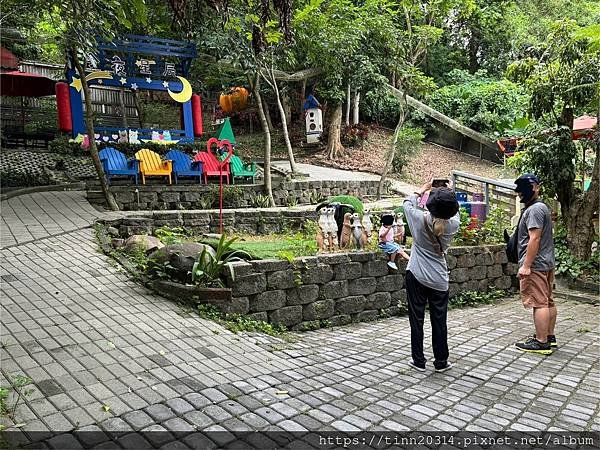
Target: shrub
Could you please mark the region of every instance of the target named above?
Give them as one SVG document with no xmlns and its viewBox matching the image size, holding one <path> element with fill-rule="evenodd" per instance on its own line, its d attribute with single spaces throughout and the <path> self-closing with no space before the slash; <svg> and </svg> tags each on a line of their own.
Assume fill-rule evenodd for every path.
<svg viewBox="0 0 600 450">
<path fill-rule="evenodd" d="M 341 131 L 341 141 L 344 146 L 351 147 L 360 147 L 362 148 L 369 135 L 369 128 L 367 125 L 359 123 L 360 124 L 356 124 L 348 126 L 344 126 Z"/>
<path fill-rule="evenodd" d="M 597 249 L 600 245 L 600 237 L 597 235 L 595 241 L 596 249 L 588 261 L 582 261 L 574 257 L 567 245 L 566 236 L 567 238 L 567 230 L 561 223 L 556 227 L 554 235 L 556 270 L 556 275 L 563 275 L 572 280 L 581 279 L 591 281 L 596 283 L 600 282 L 600 250 Z"/>
<path fill-rule="evenodd" d="M 399 131 L 398 140 L 396 144 L 396 152 L 392 164 L 393 171 L 397 173 L 401 173 L 404 166 L 407 164 L 410 157 L 421 148 L 422 142 L 425 136 L 423 131 L 419 128 L 409 126 L 405 126 Z"/>
<path fill-rule="evenodd" d="M 0 185 L 2 188 L 11 187 L 26 187 L 43 186 L 55 184 L 50 178 L 48 174 L 28 171 L 23 172 L 2 170 L 0 173 Z"/>
<path fill-rule="evenodd" d="M 106 143 L 102 142 L 97 144 L 98 152 L 104 148 L 111 147 L 123 152 L 129 158 L 133 158 L 136 152 L 144 148 L 150 149 L 162 156 L 172 149 L 175 148 L 184 152 L 191 156 L 198 151 L 205 151 L 206 147 L 205 143 L 196 142 L 192 144 L 174 144 L 162 145 L 157 143 L 149 142 L 138 144 L 120 143 L 112 142 Z M 81 147 L 81 143 L 69 142 L 70 137 L 60 136 L 49 142 L 49 148 L 52 153 L 79 156 L 84 156 L 89 155 L 89 150 Z"/>
<path fill-rule="evenodd" d="M 504 243 L 503 232 L 504 228 L 510 231 L 510 221 L 504 211 L 499 207 L 492 206 L 489 211 L 485 222 L 479 226 L 477 219 L 473 220 L 464 208 L 460 208 L 460 227 L 454 239 L 454 244 L 463 245 L 472 245 L 495 244 Z"/>
</svg>

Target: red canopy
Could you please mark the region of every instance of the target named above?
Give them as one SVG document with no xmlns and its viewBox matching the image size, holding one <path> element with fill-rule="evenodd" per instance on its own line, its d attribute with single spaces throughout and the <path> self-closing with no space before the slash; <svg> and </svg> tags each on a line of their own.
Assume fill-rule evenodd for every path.
<svg viewBox="0 0 600 450">
<path fill-rule="evenodd" d="M 597 118 L 595 117 L 585 115 L 575 119 L 573 123 L 573 139 L 591 139 L 592 135 L 592 131 L 597 125 Z"/>
<path fill-rule="evenodd" d="M 16 71 L 0 73 L 0 95 L 11 96 L 38 97 L 51 95 L 55 95 L 55 85 L 56 81 L 41 75 L 30 73 Z"/>
<path fill-rule="evenodd" d="M 19 63 L 18 59 L 14 54 L 3 47 L 0 47 L 0 68 L 4 69 L 8 69 L 15 70 L 18 68 L 18 63 Z"/>
</svg>

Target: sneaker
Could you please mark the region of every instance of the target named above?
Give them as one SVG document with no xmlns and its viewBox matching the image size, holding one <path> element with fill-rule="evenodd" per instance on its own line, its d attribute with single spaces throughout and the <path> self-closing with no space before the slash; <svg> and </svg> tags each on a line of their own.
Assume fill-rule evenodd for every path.
<svg viewBox="0 0 600 450">
<path fill-rule="evenodd" d="M 552 352 L 551 346 L 549 342 L 543 343 L 539 342 L 536 338 L 531 338 L 524 342 L 515 343 L 515 346 L 519 349 L 523 351 L 537 353 L 545 355 L 551 354 Z"/>
<path fill-rule="evenodd" d="M 392 269 L 394 270 L 398 270 L 398 268 L 395 262 L 391 261 L 388 261 L 387 265 Z"/>
<path fill-rule="evenodd" d="M 555 335 L 548 335 L 547 338 L 547 340 L 550 344 L 551 348 L 555 349 L 558 347 L 557 344 Z M 536 338 L 536 334 L 534 334 L 533 336 L 534 340 Z"/>
<path fill-rule="evenodd" d="M 454 366 L 449 362 L 446 362 L 445 366 L 438 368 L 436 367 L 434 372 L 441 373 L 445 372 L 449 370 Z"/>
<path fill-rule="evenodd" d="M 426 370 L 425 366 L 420 366 L 415 363 L 411 359 L 408 364 L 414 369 L 420 372 L 425 372 Z"/>
</svg>

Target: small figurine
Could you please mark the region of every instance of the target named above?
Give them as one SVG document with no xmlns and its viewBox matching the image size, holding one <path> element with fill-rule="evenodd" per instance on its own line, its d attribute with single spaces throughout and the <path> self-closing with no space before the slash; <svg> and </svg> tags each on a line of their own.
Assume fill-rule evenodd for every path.
<svg viewBox="0 0 600 450">
<path fill-rule="evenodd" d="M 369 243 L 371 242 L 373 226 L 370 216 L 370 209 L 365 209 L 363 214 L 362 221 L 361 221 L 363 229 L 367 237 L 367 242 Z"/>
<path fill-rule="evenodd" d="M 327 229 L 329 249 L 331 252 L 335 251 L 338 246 L 338 227 L 337 223 L 335 219 L 335 207 L 327 207 Z"/>
<path fill-rule="evenodd" d="M 352 215 L 351 225 L 352 233 L 354 240 L 355 245 L 358 250 L 363 250 L 365 246 L 367 241 L 367 237 L 362 225 L 359 215 L 356 213 Z"/>
<path fill-rule="evenodd" d="M 171 141 L 172 139 L 171 134 L 169 130 L 164 130 L 162 136 L 163 136 L 163 140 L 167 141 Z"/>
<path fill-rule="evenodd" d="M 138 130 L 128 130 L 128 140 L 130 144 L 140 144 L 140 142 L 138 138 Z"/>
<path fill-rule="evenodd" d="M 328 208 L 323 208 L 320 210 L 320 214 L 318 222 L 319 229 L 317 230 L 316 237 L 316 241 L 318 245 L 319 252 L 324 252 L 328 245 L 328 233 L 329 227 L 327 213 L 328 215 Z"/>
<path fill-rule="evenodd" d="M 393 227 L 394 231 L 394 241 L 402 246 L 404 240 L 405 230 L 405 225 L 403 219 L 403 214 L 399 212 L 395 216 Z"/>
<path fill-rule="evenodd" d="M 349 246 L 351 239 L 352 234 L 351 225 L 351 218 L 353 214 L 349 213 L 344 214 L 344 218 L 340 240 L 340 249 L 345 249 Z"/>
<path fill-rule="evenodd" d="M 128 131 L 126 130 L 119 130 L 118 135 L 118 143 L 128 143 Z"/>
<path fill-rule="evenodd" d="M 160 139 L 160 133 L 159 135 L 158 131 L 153 130 L 151 134 L 151 140 L 154 141 L 159 141 Z"/>
</svg>

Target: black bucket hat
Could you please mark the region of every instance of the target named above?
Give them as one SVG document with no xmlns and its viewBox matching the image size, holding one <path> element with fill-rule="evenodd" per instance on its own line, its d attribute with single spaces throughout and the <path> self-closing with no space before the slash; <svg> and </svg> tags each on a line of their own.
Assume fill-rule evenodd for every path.
<svg viewBox="0 0 600 450">
<path fill-rule="evenodd" d="M 431 190 L 426 205 L 427 208 L 433 217 L 446 220 L 454 216 L 459 210 L 459 205 L 456 199 L 455 193 L 450 188 L 439 188 Z"/>
</svg>

